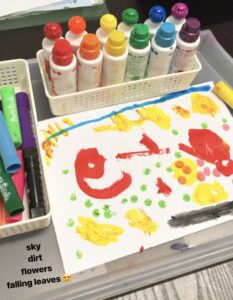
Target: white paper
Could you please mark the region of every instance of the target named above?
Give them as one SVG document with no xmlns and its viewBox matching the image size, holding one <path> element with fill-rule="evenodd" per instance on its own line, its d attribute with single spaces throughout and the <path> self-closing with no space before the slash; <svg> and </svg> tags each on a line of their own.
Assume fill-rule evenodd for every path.
<svg viewBox="0 0 233 300">
<path fill-rule="evenodd" d="M 194 189 L 201 184 L 213 184 L 217 182 L 224 190 L 221 201 L 217 203 L 213 199 L 213 205 L 230 201 L 233 193 L 232 176 L 225 176 L 216 172 L 216 166 L 212 163 L 204 161 L 199 161 L 203 166 L 197 166 L 198 158 L 179 149 L 178 144 L 183 143 L 189 147 L 189 129 L 210 130 L 223 139 L 227 144 L 231 145 L 233 133 L 233 123 L 230 113 L 222 102 L 211 92 L 197 92 L 202 96 L 208 96 L 219 108 L 218 112 L 214 112 L 213 107 L 208 108 L 201 98 L 200 106 L 203 113 L 191 111 L 191 93 L 156 105 L 160 109 L 171 118 L 169 128 L 165 129 L 151 121 L 152 114 L 148 114 L 146 121 L 140 123 L 140 116 L 137 110 L 155 107 L 155 104 L 149 105 L 147 100 L 130 103 L 80 113 L 39 122 L 38 128 L 40 148 L 48 193 L 52 208 L 52 214 L 57 238 L 64 266 L 65 272 L 71 274 L 97 266 L 143 250 L 187 235 L 233 219 L 233 215 L 227 215 L 197 224 L 177 228 L 171 227 L 168 223 L 172 216 L 182 213 L 201 209 L 212 205 L 208 204 L 203 206 L 193 201 Z M 97 149 L 98 155 L 105 159 L 103 174 L 98 174 L 99 178 L 87 178 L 82 181 L 81 175 L 85 174 L 87 167 L 75 174 L 75 163 L 78 153 L 84 153 L 88 149 Z M 180 183 L 174 178 L 175 170 L 174 163 L 178 161 L 188 162 L 192 161 L 197 169 L 191 168 L 192 172 L 206 172 L 205 181 L 201 182 L 198 178 L 189 186 Z M 110 199 L 98 199 L 94 196 L 90 196 L 90 190 L 85 190 L 80 182 L 84 183 L 91 189 L 103 190 L 122 178 L 123 171 L 131 177 L 131 183 L 118 194 Z M 114 229 L 112 233 L 115 240 L 104 246 L 95 244 L 91 239 L 103 229 L 100 224 L 110 224 L 122 228 L 123 232 L 117 236 Z M 68 128 L 67 117 L 79 126 L 69 131 L 67 136 L 59 135 L 56 142 L 53 138 L 52 155 L 45 143 L 44 132 L 49 136 L 54 131 L 47 127 L 51 124 L 55 130 L 57 124 L 62 128 Z M 80 233 L 76 231 L 76 227 L 81 227 L 79 216 L 91 218 L 97 223 L 87 233 L 87 240 L 83 239 Z M 143 136 L 148 137 L 160 147 L 160 154 L 144 154 L 148 149 L 141 141 Z M 126 128 L 124 122 L 114 123 L 108 116 L 115 116 L 120 110 L 124 110 L 123 116 L 131 120 Z M 173 190 L 168 196 L 158 191 L 158 177 Z M 129 225 L 134 221 L 126 219 L 126 213 L 133 209 L 137 211 L 137 228 Z M 186 119 L 182 117 L 173 110 L 174 104 L 190 112 L 190 118 Z M 153 222 L 157 227 L 155 232 L 142 225 L 145 220 Z M 88 165 L 89 171 L 96 170 L 96 161 L 89 161 Z M 96 131 L 92 130 L 101 126 L 108 126 L 112 130 Z M 214 198 L 219 193 L 213 190 L 211 195 L 207 194 L 206 200 Z M 132 153 L 128 159 L 122 158 L 122 153 Z M 230 157 L 233 158 L 233 146 L 230 150 Z M 182 174 L 189 182 L 189 175 Z M 167 148 L 171 149 L 169 153 L 165 153 Z M 78 168 L 83 161 L 79 160 Z M 209 109 L 209 114 L 204 113 Z M 183 170 L 188 171 L 187 166 Z"/>
</svg>

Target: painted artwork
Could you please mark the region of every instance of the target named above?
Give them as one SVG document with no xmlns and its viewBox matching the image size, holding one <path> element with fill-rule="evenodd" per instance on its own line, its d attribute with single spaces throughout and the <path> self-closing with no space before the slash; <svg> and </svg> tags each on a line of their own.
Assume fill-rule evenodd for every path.
<svg viewBox="0 0 233 300">
<path fill-rule="evenodd" d="M 52 208 L 53 221 L 65 271 L 70 274 L 88 269 L 140 251 L 184 236 L 233 219 L 231 214 L 233 207 L 231 196 L 233 192 L 233 124 L 231 114 L 225 106 L 213 93 L 211 82 L 201 85 L 192 87 L 187 90 L 158 98 L 118 105 L 51 119 L 38 123 L 38 130 L 40 149 L 48 193 Z"/>
</svg>

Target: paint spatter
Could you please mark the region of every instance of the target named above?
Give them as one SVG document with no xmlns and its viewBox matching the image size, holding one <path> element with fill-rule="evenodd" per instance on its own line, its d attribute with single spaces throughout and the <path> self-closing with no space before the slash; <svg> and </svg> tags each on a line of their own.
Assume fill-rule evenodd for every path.
<svg viewBox="0 0 233 300">
<path fill-rule="evenodd" d="M 130 201 L 133 203 L 136 203 L 138 200 L 138 196 L 137 195 L 133 195 L 130 197 Z"/>
<path fill-rule="evenodd" d="M 162 200 L 161 199 L 158 203 L 159 207 L 163 209 L 166 208 L 167 204 L 166 205 L 166 201 Z"/>
<path fill-rule="evenodd" d="M 185 109 L 178 105 L 174 105 L 173 108 L 174 112 L 183 118 L 188 119 L 190 118 L 190 111 L 186 109 Z"/>
<path fill-rule="evenodd" d="M 160 194 L 160 193 L 164 195 L 165 196 L 169 196 L 171 194 L 172 190 L 162 179 L 163 178 L 158 177 L 157 180 L 156 186 L 158 187 L 157 193 Z"/>
<path fill-rule="evenodd" d="M 83 253 L 79 250 L 77 250 L 75 254 L 76 254 L 76 258 L 78 259 L 81 259 L 83 257 Z"/>
<path fill-rule="evenodd" d="M 108 210 L 107 209 L 104 213 L 104 217 L 108 219 L 112 218 L 113 214 L 112 211 Z"/>
<path fill-rule="evenodd" d="M 109 199 L 117 196 L 121 193 L 131 185 L 132 180 L 131 176 L 127 173 L 123 172 L 121 173 L 121 177 L 114 182 L 109 186 L 105 188 L 101 189 L 92 188 L 87 182 L 86 179 L 97 179 L 101 178 L 104 174 L 104 170 L 105 160 L 106 160 L 103 155 L 99 154 L 97 148 L 89 148 L 87 149 L 81 149 L 78 153 L 75 162 L 75 170 L 76 178 L 78 185 L 83 192 L 87 195 L 94 198 L 99 199 Z"/>
<path fill-rule="evenodd" d="M 103 206 L 103 210 L 106 211 L 110 210 L 110 205 L 106 204 Z"/>
<path fill-rule="evenodd" d="M 158 162 L 154 165 L 158 168 L 162 167 L 161 166 L 161 163 L 159 162 Z"/>
<path fill-rule="evenodd" d="M 204 165 L 205 161 L 201 159 L 197 159 L 197 164 L 200 168 L 201 167 Z"/>
<path fill-rule="evenodd" d="M 145 249 L 144 250 L 144 246 L 141 246 L 139 250 L 140 253 L 143 253 Z"/>
<path fill-rule="evenodd" d="M 206 176 L 209 176 L 211 172 L 210 168 L 208 167 L 204 167 L 203 171 Z"/>
<path fill-rule="evenodd" d="M 151 206 L 152 202 L 152 200 L 150 199 L 146 199 L 144 202 L 145 205 L 147 206 Z"/>
<path fill-rule="evenodd" d="M 212 131 L 207 129 L 190 129 L 188 133 L 189 135 L 189 142 L 191 147 L 187 145 L 180 143 L 179 145 L 179 149 L 189 154 L 211 163 L 216 165 L 217 170 L 225 176 L 229 176 L 233 174 L 233 160 L 230 159 L 230 146 L 223 141 L 222 138 Z"/>
<path fill-rule="evenodd" d="M 216 177 L 220 177 L 221 175 L 221 173 L 216 169 L 215 168 L 212 172 L 212 174 Z"/>
<path fill-rule="evenodd" d="M 136 112 L 140 115 L 142 119 L 153 122 L 155 124 L 162 129 L 167 130 L 170 128 L 170 124 L 171 120 L 170 116 L 166 115 L 163 110 L 158 107 L 154 105 L 152 106 L 146 107 L 142 107 L 136 110 Z"/>
<path fill-rule="evenodd" d="M 123 234 L 124 230 L 120 227 L 115 225 L 109 224 L 105 224 L 97 223 L 94 219 L 86 217 L 81 216 L 77 218 L 80 223 L 82 225 L 75 228 L 76 232 L 76 233 L 80 234 L 81 238 L 95 244 L 99 246 L 106 246 L 110 244 L 110 243 L 114 243 L 118 241 L 118 237 Z"/>
<path fill-rule="evenodd" d="M 177 129 L 173 129 L 172 132 L 173 135 L 178 135 L 179 133 Z"/>
<path fill-rule="evenodd" d="M 228 124 L 224 124 L 223 123 L 222 128 L 226 131 L 230 130 L 230 126 Z"/>
<path fill-rule="evenodd" d="M 149 175 L 151 173 L 151 169 L 147 168 L 146 167 L 143 171 L 144 175 Z"/>
<path fill-rule="evenodd" d="M 178 159 L 182 157 L 182 156 L 181 152 L 175 152 L 175 157 Z"/>
<path fill-rule="evenodd" d="M 228 121 L 226 118 L 222 118 L 222 122 L 225 123 L 229 122 Z"/>
<path fill-rule="evenodd" d="M 63 175 L 67 175 L 69 172 L 69 170 L 67 169 L 63 169 L 62 172 Z"/>
<path fill-rule="evenodd" d="M 201 171 L 198 171 L 197 174 L 197 179 L 202 182 L 205 181 L 205 173 Z"/>
<path fill-rule="evenodd" d="M 181 251 L 187 250 L 189 249 L 189 245 L 185 243 L 175 243 L 171 245 L 171 249 Z"/>
<path fill-rule="evenodd" d="M 201 123 L 201 127 L 204 129 L 207 129 L 208 128 L 208 124 L 206 123 Z"/>
<path fill-rule="evenodd" d="M 214 117 L 219 110 L 220 109 L 216 103 L 213 100 L 206 96 L 202 95 L 198 93 L 195 93 L 191 95 L 192 107 L 192 112 L 206 115 L 208 114 Z"/>
<path fill-rule="evenodd" d="M 129 224 L 130 226 L 138 229 L 143 231 L 144 233 L 149 235 L 153 233 L 157 232 L 158 228 L 158 224 L 154 223 L 150 217 L 141 209 L 131 209 L 125 214 L 125 218 L 129 220 L 130 221 Z"/>
<path fill-rule="evenodd" d="M 140 187 L 140 189 L 143 193 L 144 192 L 147 190 L 147 185 L 146 184 L 142 184 Z"/>
<path fill-rule="evenodd" d="M 75 219 L 69 218 L 67 222 L 67 226 L 70 227 L 74 226 L 75 221 L 73 220 Z"/>
<path fill-rule="evenodd" d="M 129 201 L 128 200 L 127 198 L 123 198 L 121 201 L 121 204 L 125 204 Z"/>
<path fill-rule="evenodd" d="M 75 193 L 72 193 L 69 198 L 71 202 L 72 201 L 76 201 L 77 199 L 77 197 Z"/>
<path fill-rule="evenodd" d="M 85 206 L 88 208 L 90 208 L 93 204 L 91 200 L 89 199 L 88 198 L 85 202 Z"/>
<path fill-rule="evenodd" d="M 184 194 L 183 195 L 183 201 L 185 202 L 189 202 L 191 199 L 190 195 L 186 193 Z"/>
<path fill-rule="evenodd" d="M 94 209 L 92 213 L 93 216 L 95 217 L 99 217 L 101 213 L 100 213 L 99 209 Z"/>
<path fill-rule="evenodd" d="M 197 184 L 193 192 L 192 198 L 193 202 L 194 202 L 201 206 L 209 205 L 218 203 L 223 201 L 227 199 L 228 198 L 228 194 L 220 183 L 216 181 L 212 182 L 214 183 L 201 183 Z"/>
<path fill-rule="evenodd" d="M 197 167 L 196 163 L 192 160 L 188 158 L 182 158 L 178 160 L 177 160 L 172 163 L 172 167 L 174 171 L 174 178 L 182 185 L 190 186 L 194 184 L 197 180 Z"/>
<path fill-rule="evenodd" d="M 173 172 L 173 168 L 170 166 L 166 168 L 166 171 L 170 173 Z"/>
</svg>

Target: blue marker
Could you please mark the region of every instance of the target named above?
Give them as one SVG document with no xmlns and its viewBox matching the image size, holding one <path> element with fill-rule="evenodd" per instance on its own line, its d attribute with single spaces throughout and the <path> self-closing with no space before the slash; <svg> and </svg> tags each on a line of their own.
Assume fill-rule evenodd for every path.
<svg viewBox="0 0 233 300">
<path fill-rule="evenodd" d="M 0 135 L 1 133 L 0 142 L 0 155 L 2 159 L 4 167 L 7 173 L 14 173 L 18 171 L 20 169 L 21 165 L 20 161 L 17 154 L 16 150 L 9 132 L 3 115 L 1 111 L 0 112 Z"/>
</svg>

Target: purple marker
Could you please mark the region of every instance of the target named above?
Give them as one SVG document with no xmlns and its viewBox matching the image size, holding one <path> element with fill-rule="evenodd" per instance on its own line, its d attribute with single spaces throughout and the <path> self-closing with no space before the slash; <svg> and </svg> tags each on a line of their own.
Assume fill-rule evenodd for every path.
<svg viewBox="0 0 233 300">
<path fill-rule="evenodd" d="M 30 104 L 28 96 L 25 92 L 21 92 L 16 94 L 16 98 L 20 123 L 22 138 L 22 145 L 24 161 L 26 176 L 27 185 L 29 192 L 29 210 L 30 218 L 35 218 L 46 214 L 45 210 L 43 193 L 38 154 L 35 140 L 32 127 L 30 109 Z"/>
<path fill-rule="evenodd" d="M 181 2 L 173 5 L 171 10 L 171 14 L 166 20 L 166 22 L 170 22 L 173 23 L 176 29 L 176 32 L 179 32 L 182 26 L 186 21 L 186 17 L 187 17 L 189 11 L 187 6 L 185 3 L 181 3 Z"/>
</svg>

